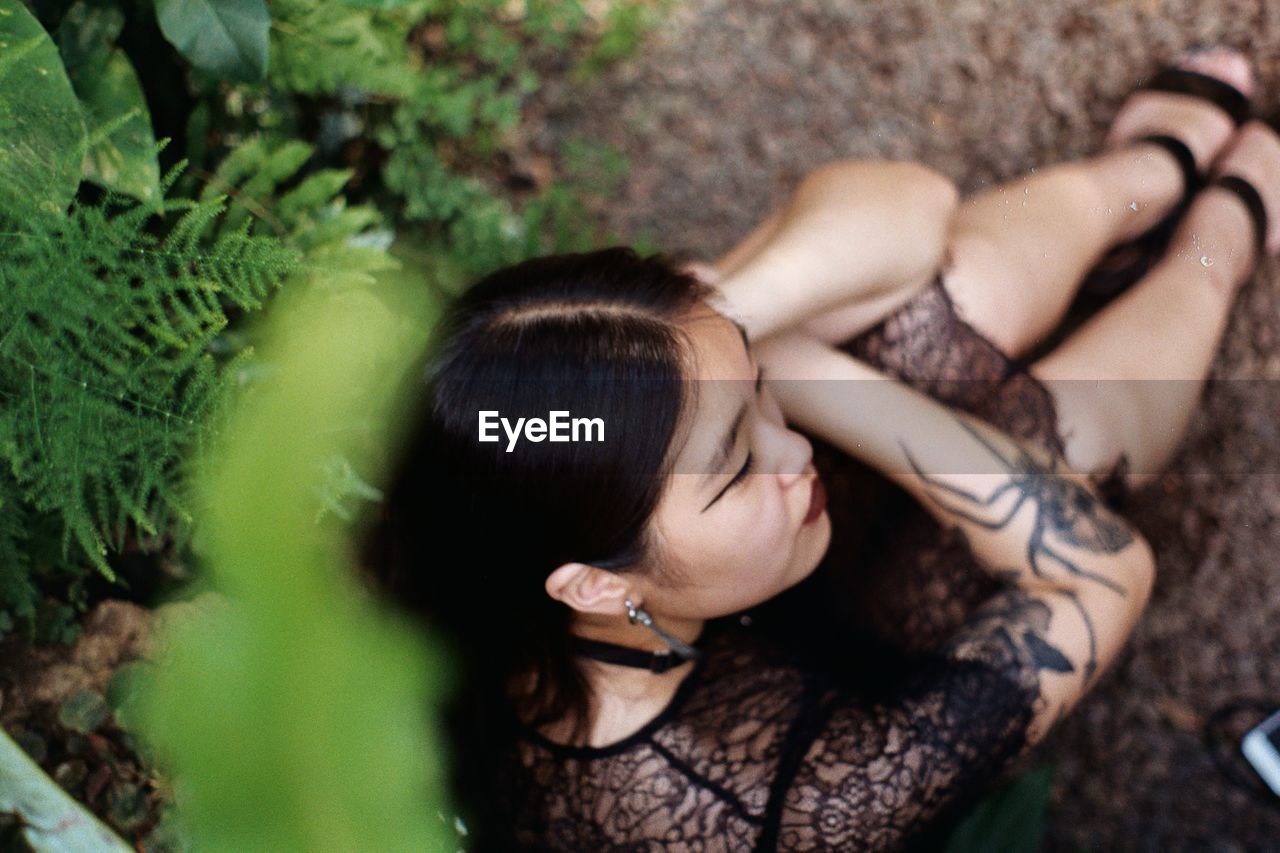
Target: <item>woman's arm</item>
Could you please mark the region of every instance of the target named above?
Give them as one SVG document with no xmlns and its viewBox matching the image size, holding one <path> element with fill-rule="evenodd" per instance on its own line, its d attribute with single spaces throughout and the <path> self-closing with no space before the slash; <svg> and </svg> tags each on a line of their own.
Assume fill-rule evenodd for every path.
<svg viewBox="0 0 1280 853">
<path fill-rule="evenodd" d="M 735 249 L 713 265 L 709 276 L 724 296 L 719 308 L 743 322 L 752 340 L 812 321 L 809 331 L 834 342 L 876 322 L 927 282 L 942 263 L 950 221 L 958 202 L 958 190 L 943 174 L 913 162 L 844 160 L 828 164 L 805 177 L 790 198 Z"/>
<path fill-rule="evenodd" d="M 823 343 L 792 333 L 760 342 L 755 354 L 771 378 L 769 385 L 788 420 L 872 465 L 911 493 L 942 525 L 959 529 L 982 567 L 1013 587 L 990 600 L 946 648 L 956 660 L 982 661 L 1007 670 L 1010 679 L 1032 684 L 1040 699 L 1027 738 L 1033 744 L 1084 695 L 1122 647 L 1150 596 L 1154 575 L 1153 551 L 1142 536 L 1103 504 L 1085 476 L 1064 468 L 1061 461 L 1031 442 L 1019 441 L 983 421 L 954 410 Z"/>
</svg>

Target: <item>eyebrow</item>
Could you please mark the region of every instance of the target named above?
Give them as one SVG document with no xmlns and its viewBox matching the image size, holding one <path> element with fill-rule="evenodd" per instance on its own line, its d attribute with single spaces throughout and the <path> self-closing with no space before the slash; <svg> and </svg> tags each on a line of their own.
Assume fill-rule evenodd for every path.
<svg viewBox="0 0 1280 853">
<path fill-rule="evenodd" d="M 717 451 L 709 463 L 708 472 L 703 478 L 704 485 L 709 478 L 726 473 L 723 469 L 727 463 L 732 450 L 736 443 L 738 432 L 747 412 L 747 406 L 745 402 L 736 415 L 729 430 Z M 763 369 L 757 366 L 757 374 L 755 384 L 755 392 L 759 391 L 763 374 Z M 701 511 L 706 511 L 724 492 L 723 488 Z"/>
</svg>

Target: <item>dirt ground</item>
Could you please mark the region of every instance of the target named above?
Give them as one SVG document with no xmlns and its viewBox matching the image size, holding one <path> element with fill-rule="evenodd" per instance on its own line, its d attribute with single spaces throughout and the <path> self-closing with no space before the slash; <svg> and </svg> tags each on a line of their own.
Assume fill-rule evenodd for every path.
<svg viewBox="0 0 1280 853">
<path fill-rule="evenodd" d="M 919 160 L 949 175 L 966 195 L 1049 164 L 1095 152 L 1127 91 L 1178 50 L 1197 42 L 1225 43 L 1249 52 L 1260 74 L 1259 104 L 1280 103 L 1280 7 L 1266 0 L 1196 0 L 1033 3 L 1020 0 L 929 2 L 922 0 L 687 0 L 679 3 L 637 58 L 611 70 L 588 90 L 548 87 L 532 108 L 542 115 L 532 146 L 550 155 L 576 135 L 609 142 L 626 152 L 631 168 L 628 180 L 599 210 L 609 226 L 628 241 L 647 237 L 664 250 L 692 258 L 714 259 L 743 237 L 807 171 L 829 159 L 855 157 Z M 1270 260 L 1240 293 L 1201 407 L 1168 474 L 1131 500 L 1126 511 L 1157 548 L 1160 576 L 1153 600 L 1125 652 L 1097 688 L 1041 746 L 1034 757 L 1056 764 L 1046 849 L 1280 850 L 1280 806 L 1233 785 L 1215 768 L 1201 734 L 1205 719 L 1223 703 L 1255 696 L 1263 705 L 1228 717 L 1223 731 L 1238 734 L 1280 703 L 1280 434 L 1275 418 L 1280 386 L 1280 265 Z"/>
</svg>

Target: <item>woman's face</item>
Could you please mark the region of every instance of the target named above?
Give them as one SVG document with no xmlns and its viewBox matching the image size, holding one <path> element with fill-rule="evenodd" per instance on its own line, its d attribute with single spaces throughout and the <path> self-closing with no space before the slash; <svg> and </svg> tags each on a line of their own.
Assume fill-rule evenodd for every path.
<svg viewBox="0 0 1280 853">
<path fill-rule="evenodd" d="M 651 522 L 664 571 L 636 578 L 643 586 L 645 608 L 656 616 L 707 619 L 734 613 L 766 600 L 804 579 L 813 571 L 830 545 L 831 523 L 825 508 L 825 492 L 818 485 L 809 440 L 787 427 L 766 382 L 757 385 L 758 371 L 739 327 L 709 309 L 685 325 L 692 342 L 697 387 L 687 439 L 675 461 L 672 475 Z M 823 509 L 806 522 L 812 506 Z"/>
</svg>

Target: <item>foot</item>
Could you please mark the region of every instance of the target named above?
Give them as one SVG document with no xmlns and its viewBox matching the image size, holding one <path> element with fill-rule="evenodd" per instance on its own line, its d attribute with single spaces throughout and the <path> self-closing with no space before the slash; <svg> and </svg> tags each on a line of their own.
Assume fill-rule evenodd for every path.
<svg viewBox="0 0 1280 853">
<path fill-rule="evenodd" d="M 1140 137 L 1155 134 L 1169 135 L 1182 141 L 1192 151 L 1199 174 L 1205 174 L 1208 166 L 1231 138 L 1236 129 L 1233 121 L 1224 111 L 1205 99 L 1186 94 L 1160 91 L 1139 90 L 1129 97 L 1113 121 L 1106 138 L 1106 146 L 1118 148 Z M 1252 98 L 1255 86 L 1253 69 L 1247 58 L 1240 52 L 1224 47 L 1184 51 L 1173 63 L 1174 67 L 1196 72 L 1213 77 L 1237 89 L 1247 98 Z M 1165 151 L 1150 143 L 1143 143 L 1153 150 Z M 1166 151 L 1161 155 L 1173 162 L 1172 155 Z"/>
<path fill-rule="evenodd" d="M 1253 120 L 1246 123 L 1232 139 L 1214 166 L 1213 176 L 1234 175 L 1246 180 L 1260 195 L 1266 213 L 1267 223 L 1264 250 L 1269 256 L 1280 252 L 1280 135 L 1261 121 Z M 1225 255 L 1234 285 L 1238 284 L 1249 275 L 1261 259 L 1255 256 L 1255 227 L 1246 204 L 1237 193 L 1212 184 L 1199 192 L 1188 213 L 1187 227 L 1212 235 L 1217 244 L 1228 247 L 1215 253 L 1220 257 Z"/>
</svg>

